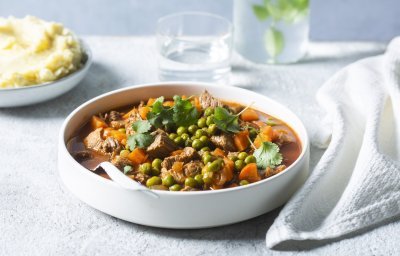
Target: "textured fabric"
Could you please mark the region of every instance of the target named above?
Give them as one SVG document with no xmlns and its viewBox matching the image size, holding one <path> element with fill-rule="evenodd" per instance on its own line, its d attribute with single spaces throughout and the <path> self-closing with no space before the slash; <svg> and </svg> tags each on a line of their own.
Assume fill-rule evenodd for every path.
<svg viewBox="0 0 400 256">
<path fill-rule="evenodd" d="M 368 228 L 396 216 L 400 215 L 400 38 L 396 38 L 390 44 L 384 55 L 368 58 L 352 64 L 340 71 L 324 84 L 317 94 L 317 100 L 327 113 L 327 120 L 320 131 L 316 133 L 315 141 L 319 141 L 319 146 L 330 144 L 305 184 L 283 209 L 268 232 L 266 238 L 267 246 L 271 248 L 285 241 L 317 240 L 334 238 Z"/>
</svg>

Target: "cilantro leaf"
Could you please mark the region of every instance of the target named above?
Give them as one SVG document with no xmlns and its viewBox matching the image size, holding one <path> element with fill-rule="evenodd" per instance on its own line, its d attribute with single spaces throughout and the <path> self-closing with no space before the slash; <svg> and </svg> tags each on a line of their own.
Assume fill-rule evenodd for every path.
<svg viewBox="0 0 400 256">
<path fill-rule="evenodd" d="M 281 164 L 283 159 L 281 153 L 279 153 L 279 147 L 277 144 L 270 142 L 263 142 L 262 146 L 254 151 L 254 154 L 253 154 L 256 159 L 258 168 L 265 169 L 268 167 L 274 168 L 276 166 Z"/>
<path fill-rule="evenodd" d="M 214 111 L 214 117 L 213 119 L 215 123 L 219 129 L 225 132 L 231 132 L 235 133 L 239 132 L 240 128 L 238 120 L 238 116 L 230 114 L 227 109 L 226 109 L 222 107 L 216 107 Z"/>
<path fill-rule="evenodd" d="M 160 97 L 153 103 L 151 111 L 147 114 L 147 119 L 151 125 L 152 125 L 157 128 L 164 128 L 168 129 L 172 128 L 174 124 L 172 115 L 173 113 L 172 108 L 167 107 L 163 106 L 164 98 L 165 97 Z"/>
<path fill-rule="evenodd" d="M 144 133 L 148 132 L 151 128 L 151 124 L 146 120 L 138 120 L 132 124 L 132 129 L 137 133 Z"/>
<path fill-rule="evenodd" d="M 151 125 L 149 121 L 145 120 L 137 120 L 139 121 L 135 121 L 132 125 L 132 128 L 136 133 L 128 137 L 127 142 L 127 144 L 131 150 L 135 149 L 136 147 L 143 148 L 147 147 L 148 146 L 152 143 L 154 139 L 152 135 L 148 133 L 151 129 Z"/>
<path fill-rule="evenodd" d="M 145 148 L 149 146 L 153 141 L 154 140 L 153 136 L 147 133 L 136 133 L 136 134 L 129 136 L 127 140 L 127 145 L 128 145 L 130 150 L 132 150 L 136 148 L 136 147 L 141 148 Z"/>
<path fill-rule="evenodd" d="M 192 104 L 189 100 L 182 99 L 181 97 L 176 95 L 174 98 L 173 116 L 173 120 L 178 127 L 181 126 L 185 126 L 187 127 L 191 125 L 196 123 L 199 114 L 197 110 Z"/>
<path fill-rule="evenodd" d="M 132 166 L 128 165 L 126 165 L 123 169 L 124 174 L 126 174 L 133 170 Z"/>
</svg>

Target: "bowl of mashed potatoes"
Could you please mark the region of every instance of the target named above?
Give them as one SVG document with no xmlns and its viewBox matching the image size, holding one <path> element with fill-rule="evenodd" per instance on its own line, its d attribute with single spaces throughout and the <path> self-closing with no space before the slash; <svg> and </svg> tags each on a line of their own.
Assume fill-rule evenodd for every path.
<svg viewBox="0 0 400 256">
<path fill-rule="evenodd" d="M 0 107 L 10 107 L 28 105 L 44 101 L 58 96 L 68 91 L 77 85 L 87 73 L 92 61 L 90 50 L 84 42 L 77 38 L 75 34 L 61 24 L 54 22 L 48 22 L 32 16 L 27 16 L 21 19 L 12 17 L 6 18 L 0 18 Z"/>
</svg>

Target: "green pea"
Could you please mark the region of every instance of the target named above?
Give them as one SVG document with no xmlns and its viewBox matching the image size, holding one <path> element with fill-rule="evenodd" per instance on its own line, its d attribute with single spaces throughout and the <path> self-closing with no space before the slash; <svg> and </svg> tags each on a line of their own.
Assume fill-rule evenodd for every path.
<svg viewBox="0 0 400 256">
<path fill-rule="evenodd" d="M 201 148 L 201 151 L 205 152 L 209 152 L 210 150 L 210 148 L 208 147 L 205 147 Z"/>
<path fill-rule="evenodd" d="M 239 171 L 244 167 L 244 163 L 243 160 L 239 160 L 241 159 L 237 160 L 236 160 L 234 164 L 235 164 L 235 168 L 238 172 Z"/>
<path fill-rule="evenodd" d="M 190 125 L 188 129 L 188 132 L 193 135 L 197 131 L 198 127 L 195 125 Z"/>
<path fill-rule="evenodd" d="M 175 181 L 172 175 L 168 175 L 163 179 L 162 180 L 162 185 L 169 187 L 172 187 L 170 186 L 174 185 Z"/>
<path fill-rule="evenodd" d="M 180 185 L 179 184 L 175 184 L 169 187 L 170 192 L 171 191 L 180 191 L 182 189 Z"/>
<path fill-rule="evenodd" d="M 193 136 L 190 138 L 192 141 L 196 139 L 198 138 L 195 136 Z"/>
<path fill-rule="evenodd" d="M 180 145 L 185 141 L 182 139 L 183 138 L 179 136 L 175 138 L 174 141 L 176 144 Z"/>
<path fill-rule="evenodd" d="M 206 127 L 206 119 L 202 117 L 202 118 L 199 119 L 197 123 L 198 127 L 201 128 Z"/>
<path fill-rule="evenodd" d="M 207 144 L 209 142 L 209 138 L 206 136 L 204 135 L 199 138 L 199 139 L 203 144 Z"/>
<path fill-rule="evenodd" d="M 206 184 L 211 184 L 213 180 L 213 172 L 205 172 L 203 176 L 203 182 Z"/>
<path fill-rule="evenodd" d="M 244 159 L 248 156 L 246 152 L 242 152 L 238 154 L 238 158 L 241 160 L 246 160 Z"/>
<path fill-rule="evenodd" d="M 246 180 L 241 180 L 239 184 L 241 185 L 239 186 L 244 186 L 249 184 L 250 183 Z"/>
<path fill-rule="evenodd" d="M 130 151 L 128 150 L 121 150 L 119 154 L 121 155 L 119 156 L 126 157 L 129 155 Z"/>
<path fill-rule="evenodd" d="M 197 185 L 198 185 L 196 180 L 195 179 L 191 177 L 187 177 L 185 180 L 185 186 L 189 186 L 193 188 L 197 187 Z"/>
<path fill-rule="evenodd" d="M 146 181 L 146 186 L 149 187 L 156 185 L 161 185 L 162 183 L 162 182 L 161 178 L 157 176 L 154 176 L 150 178 Z"/>
<path fill-rule="evenodd" d="M 176 133 L 170 133 L 169 136 L 170 139 L 173 140 L 178 136 Z"/>
<path fill-rule="evenodd" d="M 198 185 L 202 186 L 204 183 L 203 179 L 203 175 L 199 174 L 194 177 L 194 178 L 196 181 Z"/>
<path fill-rule="evenodd" d="M 192 145 L 193 148 L 197 150 L 201 149 L 203 147 L 203 143 L 198 139 L 194 139 L 196 140 L 193 140 Z"/>
<path fill-rule="evenodd" d="M 215 124 L 210 124 L 207 130 L 207 133 L 210 135 L 214 135 L 217 131 L 217 125 Z"/>
<path fill-rule="evenodd" d="M 152 162 L 151 164 L 154 169 L 162 170 L 161 169 L 162 160 L 158 158 L 155 158 Z"/>
<path fill-rule="evenodd" d="M 186 141 L 188 138 L 189 140 L 190 135 L 189 137 L 189 134 L 185 133 L 184 132 L 181 136 L 182 139 Z"/>
<path fill-rule="evenodd" d="M 199 138 L 204 135 L 206 135 L 206 132 L 200 129 L 198 129 L 195 133 L 195 137 L 198 138 Z"/>
<path fill-rule="evenodd" d="M 228 158 L 234 162 L 239 159 L 236 157 L 238 156 L 233 155 L 229 155 Z"/>
<path fill-rule="evenodd" d="M 207 117 L 213 114 L 214 113 L 214 109 L 210 107 L 209 107 L 204 111 L 204 115 Z"/>
<path fill-rule="evenodd" d="M 156 176 L 160 175 L 161 171 L 160 169 L 152 168 L 151 173 L 152 176 Z"/>
<path fill-rule="evenodd" d="M 213 115 L 209 116 L 208 116 L 206 120 L 206 125 L 209 126 L 212 124 L 214 124 L 214 119 Z"/>
<path fill-rule="evenodd" d="M 126 133 L 126 129 L 125 128 L 121 128 L 117 130 L 122 133 Z"/>
<path fill-rule="evenodd" d="M 246 164 L 252 163 L 256 163 L 256 158 L 252 155 L 250 155 L 246 157 L 244 161 Z"/>
<path fill-rule="evenodd" d="M 213 159 L 213 158 L 210 154 L 206 154 L 204 155 L 203 155 L 202 159 L 204 164 L 206 164 L 212 161 Z"/>
<path fill-rule="evenodd" d="M 249 131 L 249 135 L 251 139 L 254 139 L 258 134 L 256 129 L 250 129 Z"/>
<path fill-rule="evenodd" d="M 213 162 L 207 164 L 207 171 L 211 172 L 215 172 L 219 171 L 219 170 L 221 167 L 221 165 L 219 161 L 218 160 L 214 160 Z"/>
<path fill-rule="evenodd" d="M 145 164 L 141 164 L 139 167 L 139 171 L 143 173 L 144 174 L 150 175 L 152 170 L 152 167 L 150 163 L 143 163 Z"/>
<path fill-rule="evenodd" d="M 178 135 L 182 135 L 182 134 L 187 132 L 187 129 L 184 127 L 182 126 L 177 129 L 177 133 Z"/>
</svg>

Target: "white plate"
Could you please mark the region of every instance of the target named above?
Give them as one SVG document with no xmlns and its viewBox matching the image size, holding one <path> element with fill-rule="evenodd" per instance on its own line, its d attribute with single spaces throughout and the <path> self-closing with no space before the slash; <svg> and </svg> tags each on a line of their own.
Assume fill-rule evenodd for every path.
<svg viewBox="0 0 400 256">
<path fill-rule="evenodd" d="M 304 125 L 290 110 L 275 101 L 254 92 L 239 88 L 192 82 L 169 82 L 134 86 L 110 92 L 97 97 L 85 103 L 72 112 L 66 119 L 60 131 L 58 153 L 58 166 L 61 178 L 65 185 L 74 195 L 94 208 L 121 219 L 140 224 L 158 227 L 171 228 L 203 228 L 224 225 L 249 219 L 270 211 L 284 204 L 303 183 L 308 175 L 309 153 L 309 141 Z M 253 107 L 283 120 L 295 130 L 302 144 L 302 152 L 298 159 L 284 171 L 267 179 L 246 186 L 210 191 L 195 191 L 187 192 L 153 191 L 160 197 L 156 198 L 139 191 L 131 191 L 121 187 L 112 181 L 95 174 L 80 165 L 67 151 L 66 142 L 76 134 L 79 128 L 88 121 L 91 115 L 123 106 L 136 103 L 149 97 L 172 96 L 176 94 L 187 95 L 199 94 L 205 89 L 219 98 L 240 103 L 244 105 L 254 102 Z"/>
<path fill-rule="evenodd" d="M 92 55 L 90 50 L 88 46 L 81 39 L 81 44 L 83 49 L 84 55 L 87 56 L 86 60 L 82 67 L 78 70 L 56 81 L 48 83 L 42 84 L 23 87 L 14 88 L 10 88 L 0 89 L 0 107 L 14 107 L 25 106 L 34 104 L 49 100 L 57 97 L 67 92 L 73 88 L 84 78 L 88 71 L 92 63 Z"/>
</svg>

